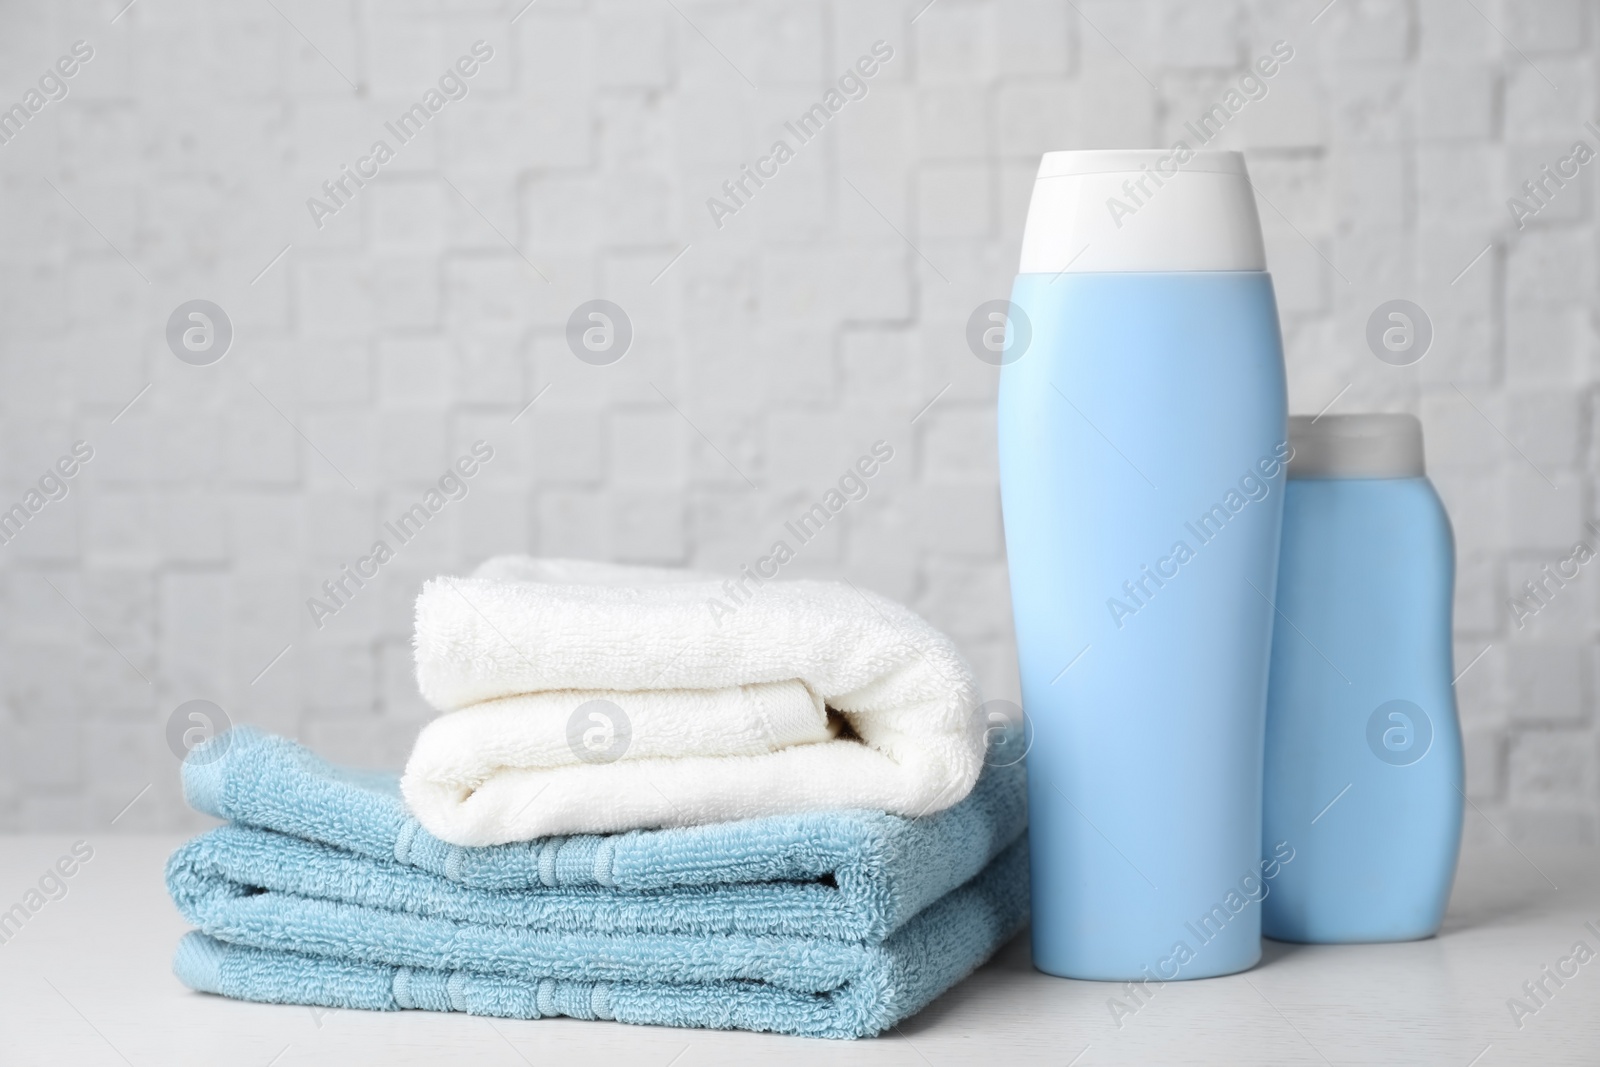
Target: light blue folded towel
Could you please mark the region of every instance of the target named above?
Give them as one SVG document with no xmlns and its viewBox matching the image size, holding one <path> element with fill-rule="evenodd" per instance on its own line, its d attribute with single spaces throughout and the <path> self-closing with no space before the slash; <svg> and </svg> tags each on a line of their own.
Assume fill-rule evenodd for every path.
<svg viewBox="0 0 1600 1067">
<path fill-rule="evenodd" d="M 183 768 L 186 797 L 199 810 L 233 821 L 184 844 L 167 864 L 168 888 L 184 916 L 200 928 L 181 944 L 174 969 L 191 988 L 245 999 L 371 1009 L 424 1008 L 523 1018 L 563 1015 L 653 1024 L 739 1028 L 831 1037 L 875 1034 L 918 1010 L 976 968 L 1021 927 L 1028 913 L 1024 785 L 1021 767 L 989 767 L 969 797 L 939 814 L 917 819 L 863 811 L 802 814 L 715 825 L 468 848 L 442 843 L 422 830 L 400 802 L 395 776 L 346 772 L 281 738 L 238 728 L 195 749 Z"/>
</svg>

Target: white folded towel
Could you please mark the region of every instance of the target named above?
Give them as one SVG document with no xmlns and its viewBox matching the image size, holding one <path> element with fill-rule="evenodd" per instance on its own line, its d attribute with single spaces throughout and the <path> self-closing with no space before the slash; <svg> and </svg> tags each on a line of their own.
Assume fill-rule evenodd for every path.
<svg viewBox="0 0 1600 1067">
<path fill-rule="evenodd" d="M 432 834 L 454 844 L 485 845 L 547 836 L 719 822 L 789 812 L 865 808 L 918 816 L 950 806 L 969 793 L 982 767 L 984 728 L 974 676 L 950 641 L 905 607 L 841 581 L 769 581 L 751 590 L 733 613 L 711 611 L 710 600 L 730 601 L 722 581 L 692 572 L 501 556 L 468 577 L 428 581 L 416 602 L 416 674 L 424 699 L 445 713 L 422 730 L 401 783 L 405 800 Z"/>
</svg>

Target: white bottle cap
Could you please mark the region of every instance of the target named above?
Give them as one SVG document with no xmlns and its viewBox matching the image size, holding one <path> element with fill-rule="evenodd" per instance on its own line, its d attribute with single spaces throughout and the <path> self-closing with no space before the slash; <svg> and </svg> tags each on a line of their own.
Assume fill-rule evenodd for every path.
<svg viewBox="0 0 1600 1067">
<path fill-rule="evenodd" d="M 1290 478 L 1394 478 L 1421 477 L 1425 474 L 1422 426 L 1415 416 L 1407 414 L 1351 414 L 1347 415 L 1293 416 L 1289 418 L 1289 441 L 1293 450 L 1287 471 Z"/>
<path fill-rule="evenodd" d="M 1043 156 L 1032 194 L 1022 242 L 1020 273 L 1210 271 L 1264 271 L 1266 264 L 1257 208 L 1242 154 L 1235 151 L 1149 150 L 1090 150 L 1049 152 Z"/>
</svg>

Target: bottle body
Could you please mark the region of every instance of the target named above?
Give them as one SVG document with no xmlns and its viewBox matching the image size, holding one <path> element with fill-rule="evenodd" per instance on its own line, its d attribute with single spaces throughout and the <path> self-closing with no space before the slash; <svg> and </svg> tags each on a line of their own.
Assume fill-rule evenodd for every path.
<svg viewBox="0 0 1600 1067">
<path fill-rule="evenodd" d="M 1463 812 L 1461 739 L 1452 683 L 1453 544 L 1448 517 L 1429 480 L 1416 476 L 1385 478 L 1291 478 L 1287 486 L 1277 606 L 1295 627 L 1279 625 L 1273 644 L 1265 766 L 1264 843 L 1289 840 L 1296 852 L 1264 903 L 1264 934 L 1275 939 L 1304 942 L 1396 941 L 1427 937 L 1439 929 L 1455 873 Z"/>
<path fill-rule="evenodd" d="M 1029 767 L 1034 963 L 1045 972 L 1084 979 L 1192 978 L 1229 973 L 1252 966 L 1260 952 L 1262 746 L 1286 444 L 1286 397 L 1281 342 L 1270 275 L 1260 270 L 1021 274 L 1011 301 L 1027 317 L 1032 340 L 1024 355 L 1002 368 L 999 390 L 999 451 L 1002 497 L 1024 709 L 1033 730 Z"/>
</svg>

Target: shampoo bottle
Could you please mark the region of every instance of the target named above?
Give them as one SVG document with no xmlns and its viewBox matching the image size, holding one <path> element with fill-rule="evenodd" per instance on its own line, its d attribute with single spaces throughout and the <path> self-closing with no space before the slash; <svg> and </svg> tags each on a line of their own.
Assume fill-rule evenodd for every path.
<svg viewBox="0 0 1600 1067">
<path fill-rule="evenodd" d="M 1241 154 L 1178 149 L 1171 151 L 1070 151 L 1045 154 L 1031 196 L 999 385 L 1000 480 L 1024 711 L 1033 732 L 1028 761 L 1034 964 L 1047 973 L 1081 979 L 1165 981 L 1226 974 L 1248 968 L 1259 959 L 1264 867 L 1261 845 L 1262 745 L 1287 442 L 1285 378 L 1273 285 L 1267 272 L 1254 195 Z"/>
<path fill-rule="evenodd" d="M 1266 736 L 1264 844 L 1288 840 L 1297 855 L 1276 880 L 1264 905 L 1264 934 L 1275 939 L 1300 942 L 1404 941 L 1434 934 L 1440 926 L 1455 873 L 1463 816 L 1461 740 L 1452 681 L 1453 539 L 1446 511 L 1424 472 L 1422 426 L 1412 415 L 1293 417 L 1278 599 L 1284 621 L 1274 635 Z"/>
</svg>

